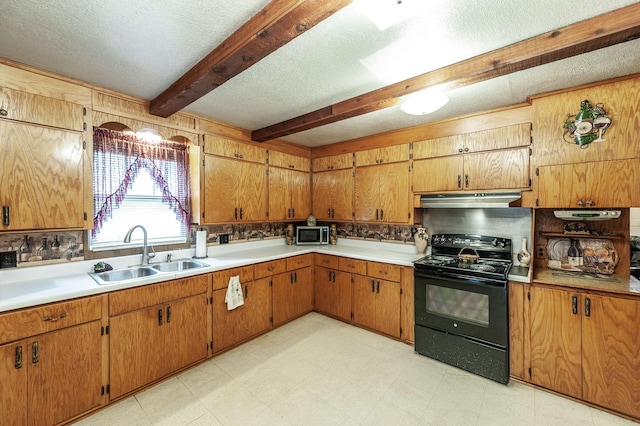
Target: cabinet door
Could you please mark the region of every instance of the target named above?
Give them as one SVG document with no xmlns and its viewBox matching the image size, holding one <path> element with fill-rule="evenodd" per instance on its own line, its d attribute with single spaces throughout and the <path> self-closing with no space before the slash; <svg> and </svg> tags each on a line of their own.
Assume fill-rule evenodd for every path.
<svg viewBox="0 0 640 426">
<path fill-rule="evenodd" d="M 433 158 L 437 157 L 450 156 L 464 152 L 465 140 L 465 135 L 453 135 L 439 138 L 421 141 L 413 143 L 413 159 L 418 159 Z"/>
<path fill-rule="evenodd" d="M 205 168 L 204 172 L 205 182 L 204 207 L 204 223 L 221 223 L 238 221 L 238 209 L 241 204 L 241 191 L 242 179 L 240 174 L 242 162 L 213 156 L 205 155 Z"/>
<path fill-rule="evenodd" d="M 0 204 L 10 207 L 10 222 L 8 226 L 0 225 L 1 230 L 82 228 L 84 224 L 83 191 L 83 150 L 81 133 L 43 127 L 29 124 L 0 120 Z"/>
<path fill-rule="evenodd" d="M 312 179 L 313 183 L 312 187 L 313 193 L 313 212 L 317 219 L 322 220 L 351 220 L 353 208 L 353 177 L 351 169 L 320 172 L 313 173 Z"/>
<path fill-rule="evenodd" d="M 302 157 L 290 154 L 284 153 L 278 151 L 270 150 L 269 153 L 269 164 L 272 166 L 279 167 L 287 169 L 303 171 L 309 172 L 311 163 L 309 158 Z"/>
<path fill-rule="evenodd" d="M 27 424 L 27 370 L 28 364 L 32 362 L 29 358 L 28 343 L 24 340 L 0 346 L 0 376 L 2 379 L 2 384 L 0 387 L 0 413 L 2 413 L 2 424 L 9 426 L 22 426 Z"/>
<path fill-rule="evenodd" d="M 163 347 L 164 343 L 163 328 L 165 313 L 164 305 L 157 305 L 146 309 L 117 316 L 110 319 L 110 346 L 109 350 L 110 378 L 110 398 L 114 399 L 149 383 L 162 376 L 165 360 Z"/>
<path fill-rule="evenodd" d="M 84 116 L 83 113 L 83 106 L 62 100 L 43 96 L 21 91 L 0 87 L 0 106 L 6 110 L 6 118 L 12 120 L 20 121 L 54 127 L 79 131 L 83 131 Z"/>
<path fill-rule="evenodd" d="M 385 281 L 376 279 L 375 282 L 376 286 L 375 299 L 375 329 L 385 334 L 399 338 L 400 334 L 400 284 L 396 282 Z"/>
<path fill-rule="evenodd" d="M 332 170 L 351 168 L 353 164 L 353 154 L 345 153 L 345 154 L 316 158 L 312 160 L 312 168 L 313 172 Z"/>
<path fill-rule="evenodd" d="M 463 155 L 452 156 L 414 161 L 413 166 L 413 192 L 418 193 L 463 190 Z"/>
<path fill-rule="evenodd" d="M 355 153 L 355 163 L 357 167 L 395 162 L 404 161 L 409 160 L 409 148 L 408 144 L 402 144 L 400 145 L 396 145 L 373 149 L 361 151 Z"/>
<path fill-rule="evenodd" d="M 29 425 L 57 424 L 101 405 L 102 365 L 102 338 L 100 320 L 41 335 L 29 341 L 28 374 L 28 421 Z"/>
<path fill-rule="evenodd" d="M 525 379 L 524 350 L 524 338 L 525 334 L 524 329 L 524 319 L 525 287 L 527 284 L 509 282 L 508 287 L 509 331 L 509 347 L 510 369 L 510 375 L 523 380 Z"/>
<path fill-rule="evenodd" d="M 256 145 L 237 141 L 220 136 L 206 134 L 204 137 L 204 149 L 205 153 L 214 155 L 263 164 L 266 164 L 266 149 Z"/>
<path fill-rule="evenodd" d="M 305 220 L 311 213 L 310 186 L 310 174 L 306 172 L 291 170 L 289 174 L 289 182 L 290 204 L 292 210 L 291 217 L 300 220 Z"/>
<path fill-rule="evenodd" d="M 213 351 L 218 352 L 231 346 L 241 341 L 238 337 L 240 333 L 239 328 L 241 327 L 243 306 L 237 308 L 229 311 L 225 302 L 226 289 L 221 289 L 213 292 Z"/>
<path fill-rule="evenodd" d="M 583 349 L 582 353 L 584 382 L 583 398 L 588 401 L 639 418 L 640 412 L 640 301 L 634 300 L 592 295 L 584 295 L 583 305 L 589 303 L 589 316 L 585 309 L 582 321 L 582 337 Z"/>
<path fill-rule="evenodd" d="M 465 152 L 477 152 L 524 146 L 529 146 L 531 143 L 531 123 L 523 123 L 515 125 L 485 130 L 469 133 L 464 135 Z"/>
<path fill-rule="evenodd" d="M 355 217 L 356 221 L 370 221 L 379 220 L 379 190 L 379 181 L 378 177 L 380 169 L 376 166 L 369 166 L 367 167 L 359 167 L 356 169 L 355 184 Z"/>
<path fill-rule="evenodd" d="M 531 352 L 530 357 L 531 381 L 535 384 L 570 396 L 582 398 L 581 329 L 581 303 L 580 296 L 577 292 L 536 287 L 531 286 L 530 313 L 530 344 Z"/>
<path fill-rule="evenodd" d="M 568 165 L 550 166 L 539 167 L 536 171 L 536 178 L 535 176 L 538 207 L 554 207 L 565 208 L 570 207 L 574 208 L 581 207 L 578 203 L 585 200 L 586 182 L 586 164 L 572 164 Z"/>
<path fill-rule="evenodd" d="M 634 159 L 632 160 L 623 160 L 589 163 L 587 167 L 587 177 L 586 202 L 588 207 L 599 207 L 603 208 L 636 206 L 640 205 L 640 195 L 638 188 L 640 185 L 640 159 Z M 594 202 L 593 206 L 588 204 L 590 200 Z"/>
<path fill-rule="evenodd" d="M 242 162 L 240 170 L 235 171 L 240 173 L 240 197 L 241 201 L 239 215 L 239 220 L 244 221 L 263 221 L 267 220 L 266 214 L 268 209 L 267 198 L 268 185 L 267 182 L 266 165 L 244 162 Z"/>
<path fill-rule="evenodd" d="M 379 169 L 378 182 L 379 184 L 378 205 L 380 209 L 379 217 L 381 221 L 389 223 L 407 223 L 409 219 L 409 164 L 404 162 L 402 163 L 390 164 L 376 167 Z"/>
<path fill-rule="evenodd" d="M 529 164 L 530 163 L 529 148 L 522 148 L 518 149 L 498 151 L 464 155 L 464 181 L 465 189 L 522 189 L 529 188 L 530 171 Z"/>
<path fill-rule="evenodd" d="M 372 329 L 375 329 L 377 324 L 376 318 L 375 297 L 375 280 L 362 276 L 354 275 L 352 288 L 353 294 L 353 323 Z"/>
<path fill-rule="evenodd" d="M 178 370 L 205 358 L 207 354 L 207 302 L 205 294 L 190 297 L 173 301 L 165 307 L 165 316 L 164 335 L 166 352 L 165 356 L 166 374 Z"/>
<path fill-rule="evenodd" d="M 296 311 L 295 305 L 296 303 L 295 299 L 296 297 L 295 293 L 294 278 L 293 272 L 286 273 L 275 275 L 272 278 L 273 318 L 273 323 L 274 327 L 284 323 L 295 317 Z"/>
<path fill-rule="evenodd" d="M 270 322 L 271 312 L 271 288 L 270 286 L 271 278 L 267 277 L 244 285 L 245 304 L 242 308 L 244 307 L 244 316 L 242 326 L 242 335 L 246 338 L 253 336 L 269 329 L 271 324 Z"/>
<path fill-rule="evenodd" d="M 315 295 L 315 307 L 318 312 L 334 315 L 333 304 L 335 297 L 333 282 L 333 276 L 334 270 L 316 266 L 314 275 Z"/>
<path fill-rule="evenodd" d="M 314 309 L 314 288 L 312 267 L 309 266 L 304 268 L 294 271 L 295 303 L 295 316 L 297 316 L 310 312 Z"/>
<path fill-rule="evenodd" d="M 291 197 L 289 189 L 290 185 L 289 181 L 290 175 L 289 170 L 273 167 L 269 167 L 269 219 L 274 221 L 281 220 L 286 220 L 291 218 Z"/>
</svg>

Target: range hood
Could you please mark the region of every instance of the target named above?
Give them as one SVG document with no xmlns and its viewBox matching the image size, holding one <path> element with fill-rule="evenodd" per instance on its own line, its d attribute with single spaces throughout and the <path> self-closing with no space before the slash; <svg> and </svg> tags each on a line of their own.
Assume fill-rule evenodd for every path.
<svg viewBox="0 0 640 426">
<path fill-rule="evenodd" d="M 423 208 L 506 208 L 516 201 L 520 200 L 521 196 L 521 192 L 501 192 L 499 193 L 473 193 L 429 194 L 422 195 L 420 199 Z"/>
</svg>

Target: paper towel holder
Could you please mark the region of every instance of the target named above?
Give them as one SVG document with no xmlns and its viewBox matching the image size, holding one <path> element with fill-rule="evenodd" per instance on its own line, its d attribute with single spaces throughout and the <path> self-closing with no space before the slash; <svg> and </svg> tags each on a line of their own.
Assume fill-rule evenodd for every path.
<svg viewBox="0 0 640 426">
<path fill-rule="evenodd" d="M 204 259 L 208 257 L 207 253 L 206 234 L 206 229 L 202 227 L 196 232 L 196 246 L 195 255 L 192 257 L 195 259 Z M 198 246 L 203 243 L 204 243 L 204 256 L 198 256 L 199 248 L 203 248 Z M 203 232 L 205 236 L 204 241 L 200 240 L 199 241 L 198 234 L 202 232 Z"/>
</svg>

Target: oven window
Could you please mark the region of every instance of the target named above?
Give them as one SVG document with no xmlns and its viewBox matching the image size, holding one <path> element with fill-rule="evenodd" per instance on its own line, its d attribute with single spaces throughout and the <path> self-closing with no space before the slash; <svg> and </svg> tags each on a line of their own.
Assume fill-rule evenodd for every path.
<svg viewBox="0 0 640 426">
<path fill-rule="evenodd" d="M 478 325 L 488 327 L 489 323 L 489 295 L 450 288 L 431 285 L 427 285 L 427 312 L 455 319 L 461 320 Z"/>
</svg>

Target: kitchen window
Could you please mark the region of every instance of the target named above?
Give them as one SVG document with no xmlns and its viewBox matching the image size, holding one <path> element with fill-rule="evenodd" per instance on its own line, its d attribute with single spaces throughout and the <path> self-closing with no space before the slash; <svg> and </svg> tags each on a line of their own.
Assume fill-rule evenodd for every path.
<svg viewBox="0 0 640 426">
<path fill-rule="evenodd" d="M 132 134 L 100 128 L 95 128 L 94 133 L 93 173 L 94 213 L 94 226 L 90 239 L 91 251 L 110 250 L 130 247 L 133 245 L 123 243 L 124 235 L 133 225 L 142 225 L 147 229 L 149 245 L 185 243 L 188 238 L 190 213 L 189 209 L 190 197 L 188 149 L 184 143 L 163 140 L 151 142 L 139 138 Z M 142 238 L 142 234 L 134 232 L 133 236 Z"/>
</svg>

